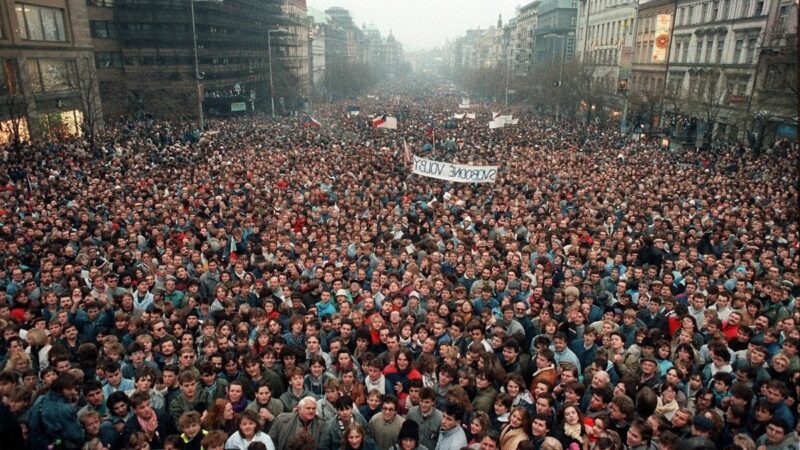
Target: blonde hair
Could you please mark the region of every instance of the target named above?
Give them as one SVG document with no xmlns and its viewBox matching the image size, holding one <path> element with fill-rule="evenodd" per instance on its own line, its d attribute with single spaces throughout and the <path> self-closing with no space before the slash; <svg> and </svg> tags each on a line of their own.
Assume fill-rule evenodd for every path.
<svg viewBox="0 0 800 450">
<path fill-rule="evenodd" d="M 541 450 L 563 450 L 563 447 L 559 440 L 550 436 L 546 436 L 541 445 Z"/>
<path fill-rule="evenodd" d="M 16 365 L 17 367 L 17 363 L 24 361 L 26 364 L 28 369 L 32 368 L 32 363 L 30 355 L 23 351 L 18 351 L 20 352 L 13 353 L 8 359 L 4 368 L 3 372 L 9 373 L 13 373 L 17 372 Z"/>
</svg>

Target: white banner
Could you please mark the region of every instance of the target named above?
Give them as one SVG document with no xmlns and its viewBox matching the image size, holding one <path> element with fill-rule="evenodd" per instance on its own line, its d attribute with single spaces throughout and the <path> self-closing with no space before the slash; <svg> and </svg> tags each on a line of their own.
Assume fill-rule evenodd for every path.
<svg viewBox="0 0 800 450">
<path fill-rule="evenodd" d="M 651 62 L 656 63 L 661 63 L 666 61 L 667 50 L 670 44 L 669 39 L 672 16 L 669 14 L 659 14 L 656 18 L 655 41 L 652 55 L 651 56 Z"/>
<path fill-rule="evenodd" d="M 434 161 L 429 159 L 419 157 L 415 155 L 413 161 L 413 168 L 412 173 L 427 177 L 455 182 L 466 183 L 492 183 L 496 181 L 497 172 L 499 166 L 473 166 Z"/>
<path fill-rule="evenodd" d="M 505 123 L 502 121 L 497 120 L 493 120 L 489 122 L 489 129 L 495 129 L 504 127 Z"/>
<path fill-rule="evenodd" d="M 465 114 L 454 114 L 452 118 L 459 119 L 459 120 L 464 118 L 465 116 Z"/>
<path fill-rule="evenodd" d="M 506 125 L 513 124 L 513 115 L 501 115 L 495 118 L 495 120 L 503 123 Z"/>
<path fill-rule="evenodd" d="M 474 113 L 467 113 L 466 116 L 467 119 L 474 119 L 476 118 L 476 114 Z"/>
</svg>

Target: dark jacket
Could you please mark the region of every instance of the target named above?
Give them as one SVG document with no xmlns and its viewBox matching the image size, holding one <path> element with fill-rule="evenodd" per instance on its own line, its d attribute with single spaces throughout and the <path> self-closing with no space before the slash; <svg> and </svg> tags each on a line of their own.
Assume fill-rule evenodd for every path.
<svg viewBox="0 0 800 450">
<path fill-rule="evenodd" d="M 0 442 L 2 442 L 4 449 L 13 450 L 23 450 L 26 448 L 21 428 L 15 416 L 4 404 L 0 403 Z"/>
<path fill-rule="evenodd" d="M 156 412 L 158 419 L 158 427 L 150 443 L 150 447 L 154 450 L 163 449 L 164 441 L 169 435 L 178 433 L 174 423 L 169 414 Z M 135 414 L 133 414 L 126 423 L 123 432 L 123 444 L 127 445 L 131 435 L 136 432 L 143 431 Z"/>
<path fill-rule="evenodd" d="M 84 432 L 77 415 L 77 408 L 69 402 L 69 400 L 59 393 L 51 391 L 36 400 L 31 410 L 29 426 L 30 430 L 30 441 L 32 449 L 45 449 L 57 440 L 61 441 L 63 448 L 70 449 L 79 449 L 84 442 Z"/>
<path fill-rule="evenodd" d="M 300 419 L 298 413 L 294 412 L 287 412 L 279 415 L 274 421 L 270 430 L 269 434 L 272 439 L 276 449 L 287 449 L 288 439 L 300 430 L 305 429 L 318 444 L 325 423 L 316 417 L 307 424 L 303 424 Z"/>
</svg>

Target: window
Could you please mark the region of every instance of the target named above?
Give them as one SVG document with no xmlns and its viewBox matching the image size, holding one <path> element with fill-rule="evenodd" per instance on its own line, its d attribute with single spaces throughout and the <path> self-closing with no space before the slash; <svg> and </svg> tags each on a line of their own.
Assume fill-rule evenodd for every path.
<svg viewBox="0 0 800 450">
<path fill-rule="evenodd" d="M 92 37 L 97 38 L 109 39 L 113 39 L 117 38 L 117 32 L 116 27 L 114 23 L 109 21 L 91 21 L 90 23 L 91 33 Z"/>
<path fill-rule="evenodd" d="M 709 8 L 708 2 L 704 2 L 702 5 L 701 14 L 701 22 L 707 21 L 708 19 L 707 14 L 708 16 L 708 6 Z"/>
<path fill-rule="evenodd" d="M 756 51 L 755 53 L 757 42 L 757 37 L 751 37 L 748 39 L 747 48 L 746 63 L 755 63 L 755 57 Z"/>
<path fill-rule="evenodd" d="M 743 17 L 747 17 L 751 14 L 750 11 L 752 3 L 752 0 L 743 0 L 742 3 L 741 13 L 740 16 Z"/>
<path fill-rule="evenodd" d="M 716 63 L 721 64 L 725 61 L 723 61 L 724 43 L 724 37 L 718 37 L 716 45 L 717 45 L 716 52 L 717 53 L 716 58 Z"/>
<path fill-rule="evenodd" d="M 676 50 L 674 56 L 672 54 L 670 58 L 671 62 L 679 62 L 680 60 L 680 55 L 682 54 L 682 50 L 683 42 L 679 40 L 677 41 L 676 42 Z"/>
<path fill-rule="evenodd" d="M 66 37 L 64 21 L 64 10 L 57 8 L 53 8 L 24 4 L 16 4 L 16 12 L 22 38 L 26 40 L 45 41 L 67 41 Z"/>
<path fill-rule="evenodd" d="M 680 25 L 682 23 L 684 8 L 679 8 L 676 15 L 676 24 Z"/>
<path fill-rule="evenodd" d="M 713 41 L 710 37 L 706 42 L 705 55 L 705 60 L 706 64 L 711 62 L 711 57 Z"/>
<path fill-rule="evenodd" d="M 87 0 L 87 6 L 109 7 L 113 7 L 114 5 L 114 0 Z"/>
<path fill-rule="evenodd" d="M 703 40 L 698 40 L 696 44 L 696 54 L 694 60 L 695 63 L 700 63 L 701 61 L 702 50 L 703 44 Z"/>
<path fill-rule="evenodd" d="M 776 31 L 781 31 L 785 30 L 788 21 L 789 9 L 789 5 L 785 5 L 780 7 L 779 14 L 779 19 L 778 24 L 779 30 Z"/>
<path fill-rule="evenodd" d="M 689 43 L 690 43 L 689 39 L 688 39 L 684 41 L 683 51 L 682 58 L 681 57 L 682 62 L 688 62 Z"/>
<path fill-rule="evenodd" d="M 718 17 L 719 9 L 719 1 L 714 1 L 713 4 L 712 15 L 709 19 L 710 22 L 716 21 Z"/>
<path fill-rule="evenodd" d="M 694 6 L 689 6 L 687 10 L 687 13 L 686 22 L 690 24 L 694 23 Z"/>
<path fill-rule="evenodd" d="M 764 14 L 764 7 L 765 3 L 764 0 L 757 0 L 754 15 L 760 15 Z"/>
<path fill-rule="evenodd" d="M 95 56 L 96 68 L 99 69 L 115 67 L 123 67 L 122 56 L 120 52 L 95 52 Z"/>
<path fill-rule="evenodd" d="M 722 16 L 719 20 L 724 20 L 728 19 L 729 10 L 730 4 L 730 2 L 726 0 L 722 0 Z"/>
<path fill-rule="evenodd" d="M 741 62 L 741 57 L 744 44 L 743 38 L 742 40 L 741 38 L 736 40 L 733 61 L 731 61 L 735 64 L 740 64 Z"/>
<path fill-rule="evenodd" d="M 71 80 L 75 80 L 77 71 L 74 61 L 63 59 L 43 59 L 28 59 L 26 63 L 26 71 L 31 82 L 33 92 L 48 92 L 69 90 L 71 85 Z"/>
</svg>

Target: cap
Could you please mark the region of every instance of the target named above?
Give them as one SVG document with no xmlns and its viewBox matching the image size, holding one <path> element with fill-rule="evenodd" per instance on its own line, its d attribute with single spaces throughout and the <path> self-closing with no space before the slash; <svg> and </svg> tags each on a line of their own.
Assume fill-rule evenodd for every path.
<svg viewBox="0 0 800 450">
<path fill-rule="evenodd" d="M 641 362 L 649 361 L 650 362 L 657 365 L 658 363 L 656 359 L 654 357 L 650 356 L 646 356 L 641 358 Z"/>
<path fill-rule="evenodd" d="M 705 431 L 713 431 L 713 422 L 705 416 L 701 415 L 696 415 L 693 420 L 693 424 L 697 429 Z"/>
<path fill-rule="evenodd" d="M 520 283 L 517 281 L 513 281 L 508 284 L 508 288 L 511 289 L 519 289 L 520 287 Z"/>
<path fill-rule="evenodd" d="M 421 297 L 417 291 L 413 291 L 409 293 L 409 297 L 416 297 L 418 299 Z"/>
<path fill-rule="evenodd" d="M 347 291 L 344 289 L 340 289 L 336 292 L 336 296 L 342 296 L 347 297 L 348 295 Z"/>
<path fill-rule="evenodd" d="M 402 441 L 404 439 L 412 439 L 418 442 L 419 440 L 419 425 L 412 420 L 406 420 L 401 426 L 398 437 L 398 441 Z"/>
<path fill-rule="evenodd" d="M 655 345 L 653 339 L 649 337 L 645 337 L 642 342 L 640 346 L 641 347 L 655 347 Z"/>
</svg>

